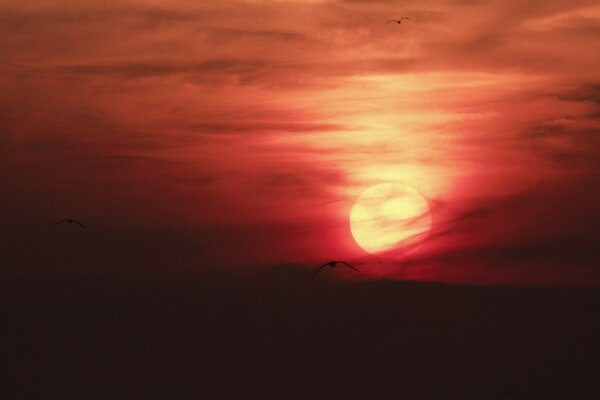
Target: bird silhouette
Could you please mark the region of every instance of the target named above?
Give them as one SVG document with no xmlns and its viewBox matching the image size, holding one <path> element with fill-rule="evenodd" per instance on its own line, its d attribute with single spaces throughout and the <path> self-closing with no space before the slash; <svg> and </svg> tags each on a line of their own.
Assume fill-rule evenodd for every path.
<svg viewBox="0 0 600 400">
<path fill-rule="evenodd" d="M 399 19 L 398 20 L 394 19 L 387 21 L 386 24 L 389 24 L 391 22 L 396 22 L 397 24 L 401 24 L 402 22 L 402 20 L 407 19 L 405 20 L 410 20 L 410 18 L 408 17 L 403 17 Z"/>
<path fill-rule="evenodd" d="M 75 223 L 82 227 L 84 229 L 88 229 L 82 223 L 77 220 L 73 219 L 63 219 L 53 224 L 53 225 L 57 225 L 66 222 L 71 223 Z"/>
<path fill-rule="evenodd" d="M 333 268 L 337 266 L 337 264 L 341 264 L 346 266 L 358 272 L 358 269 L 347 263 L 342 261 L 330 261 L 328 262 L 323 264 L 317 269 L 313 275 L 313 278 L 317 275 L 320 270 L 325 267 L 331 267 Z"/>
</svg>

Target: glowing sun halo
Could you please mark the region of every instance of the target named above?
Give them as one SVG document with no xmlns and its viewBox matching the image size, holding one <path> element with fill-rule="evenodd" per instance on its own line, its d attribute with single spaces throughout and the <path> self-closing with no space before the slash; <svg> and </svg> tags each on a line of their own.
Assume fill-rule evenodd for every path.
<svg viewBox="0 0 600 400">
<path fill-rule="evenodd" d="M 362 192 L 355 202 L 350 213 L 350 226 L 353 237 L 360 247 L 369 253 L 376 254 L 401 248 L 419 241 L 431 228 L 431 218 L 427 201 L 412 187 L 402 184 L 385 183 L 373 186 Z"/>
</svg>

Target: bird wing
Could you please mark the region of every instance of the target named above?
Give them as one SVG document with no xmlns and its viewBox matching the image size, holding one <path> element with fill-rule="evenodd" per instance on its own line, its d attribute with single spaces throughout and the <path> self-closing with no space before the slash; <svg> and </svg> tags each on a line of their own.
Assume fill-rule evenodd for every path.
<svg viewBox="0 0 600 400">
<path fill-rule="evenodd" d="M 397 22 L 397 20 L 390 20 L 385 23 L 388 24 L 391 22 Z"/>
<path fill-rule="evenodd" d="M 321 269 L 326 266 L 330 264 L 326 263 L 322 265 L 315 271 L 314 275 L 313 273 L 313 278 L 316 277 L 316 276 Z"/>
<path fill-rule="evenodd" d="M 358 269 L 357 269 L 351 265 L 345 262 L 339 262 L 344 265 L 345 265 L 358 272 Z"/>
<path fill-rule="evenodd" d="M 52 225 L 55 225 L 68 221 L 67 219 L 62 219 L 64 220 L 61 220 L 57 222 L 56 222 Z"/>
<path fill-rule="evenodd" d="M 86 226 L 85 226 L 80 222 L 76 220 L 73 221 L 75 222 L 81 226 L 82 228 L 87 229 Z"/>
</svg>

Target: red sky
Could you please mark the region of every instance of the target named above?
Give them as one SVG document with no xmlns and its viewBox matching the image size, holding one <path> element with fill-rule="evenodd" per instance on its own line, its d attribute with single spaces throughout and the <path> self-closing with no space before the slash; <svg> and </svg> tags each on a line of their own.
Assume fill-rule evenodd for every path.
<svg viewBox="0 0 600 400">
<path fill-rule="evenodd" d="M 308 266 L 331 259 L 358 260 L 365 276 L 480 283 L 599 284 L 600 116 L 600 7 L 596 1 L 258 1 L 36 1 L 0 1 L 0 215 L 3 226 L 0 252 L 12 271 L 78 270 L 84 273 L 123 270 L 155 272 L 265 269 L 281 264 Z M 431 234 L 417 251 L 395 262 L 371 262 L 352 240 L 347 219 L 353 200 L 366 188 L 385 181 L 412 185 L 430 201 L 433 224 Z M 52 222 L 67 217 L 79 218 L 91 226 L 87 232 L 52 226 Z M 413 18 L 398 25 L 384 22 L 402 16 Z"/>
</svg>

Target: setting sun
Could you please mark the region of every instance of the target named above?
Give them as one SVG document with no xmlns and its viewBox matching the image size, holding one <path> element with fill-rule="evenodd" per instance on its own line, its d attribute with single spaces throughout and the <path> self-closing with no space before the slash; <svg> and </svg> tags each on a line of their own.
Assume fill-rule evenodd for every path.
<svg viewBox="0 0 600 400">
<path fill-rule="evenodd" d="M 362 249 L 372 254 L 399 249 L 417 243 L 431 227 L 431 218 L 427 202 L 416 190 L 409 186 L 401 184 L 384 183 L 372 187 L 364 191 L 356 200 L 350 214 L 350 225 L 353 237 Z"/>
</svg>

